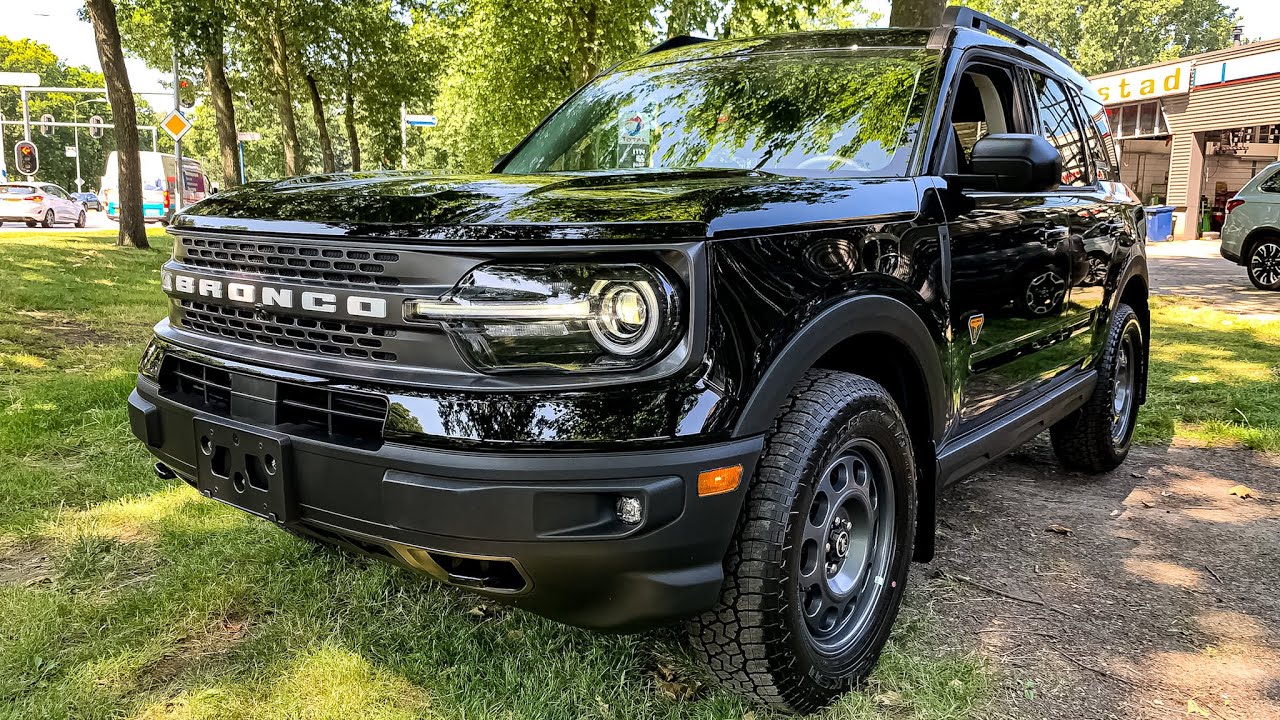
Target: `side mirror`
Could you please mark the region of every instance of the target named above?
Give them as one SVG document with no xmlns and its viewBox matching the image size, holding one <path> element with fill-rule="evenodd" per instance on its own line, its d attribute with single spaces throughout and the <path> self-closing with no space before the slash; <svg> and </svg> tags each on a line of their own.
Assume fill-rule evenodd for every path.
<svg viewBox="0 0 1280 720">
<path fill-rule="evenodd" d="M 1062 158 L 1057 148 L 1043 136 L 1034 134 L 991 134 L 979 140 L 973 148 L 970 164 L 970 173 L 951 176 L 950 180 L 961 188 L 1022 193 L 1043 192 L 1057 188 L 1061 184 Z"/>
</svg>

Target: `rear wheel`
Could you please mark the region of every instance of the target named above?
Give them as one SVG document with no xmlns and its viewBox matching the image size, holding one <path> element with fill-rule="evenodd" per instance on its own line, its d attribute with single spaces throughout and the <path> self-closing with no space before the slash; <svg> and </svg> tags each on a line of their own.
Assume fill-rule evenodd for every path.
<svg viewBox="0 0 1280 720">
<path fill-rule="evenodd" d="M 915 519 L 915 465 L 909 437 L 897 405 L 881 386 L 865 378 L 840 372 L 812 369 L 794 390 L 769 434 L 725 563 L 726 579 L 718 605 L 690 623 L 692 644 L 721 685 L 784 711 L 811 712 L 831 702 L 870 674 L 888 637 L 900 605 L 911 558 Z"/>
<path fill-rule="evenodd" d="M 37 221 L 33 220 L 25 220 L 25 223 L 28 228 L 32 228 L 36 227 L 37 223 Z"/>
<path fill-rule="evenodd" d="M 54 212 L 51 210 L 47 210 L 41 222 L 41 226 L 45 228 L 49 228 L 53 226 L 54 220 Z"/>
<path fill-rule="evenodd" d="M 82 210 L 79 214 L 77 219 L 75 223 L 75 227 L 80 228 L 84 228 L 86 225 L 86 212 Z"/>
<path fill-rule="evenodd" d="M 1249 255 L 1247 267 L 1249 278 L 1256 288 L 1266 290 L 1280 290 L 1280 239 L 1274 238 L 1266 238 L 1255 245 Z"/>
<path fill-rule="evenodd" d="M 1134 309 L 1122 303 L 1113 316 L 1103 357 L 1098 365 L 1098 378 L 1093 394 L 1085 405 L 1053 426 L 1050 433 L 1053 447 L 1060 461 L 1069 468 L 1091 472 L 1105 472 L 1113 469 L 1123 462 L 1129 450 L 1138 412 L 1138 399 L 1145 376 L 1143 364 L 1146 356 L 1142 330 Z"/>
</svg>

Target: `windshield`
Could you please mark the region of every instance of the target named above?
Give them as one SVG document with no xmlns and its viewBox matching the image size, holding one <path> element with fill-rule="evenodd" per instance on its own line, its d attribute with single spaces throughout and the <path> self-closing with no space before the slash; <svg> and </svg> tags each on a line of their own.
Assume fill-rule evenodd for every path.
<svg viewBox="0 0 1280 720">
<path fill-rule="evenodd" d="M 17 185 L 12 184 L 8 185 L 0 185 L 0 194 L 19 195 L 27 195 L 35 192 L 36 190 L 33 186 L 27 185 Z"/>
<path fill-rule="evenodd" d="M 599 78 L 575 96 L 530 137 L 503 168 L 505 173 L 687 168 L 738 168 L 806 175 L 903 175 L 935 77 L 938 54 L 921 50 L 877 50 L 875 54 L 846 50 L 711 58 L 621 71 Z"/>
</svg>

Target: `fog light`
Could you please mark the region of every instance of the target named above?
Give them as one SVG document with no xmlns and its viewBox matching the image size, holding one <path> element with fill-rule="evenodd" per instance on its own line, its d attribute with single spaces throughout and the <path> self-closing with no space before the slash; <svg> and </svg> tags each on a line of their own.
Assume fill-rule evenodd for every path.
<svg viewBox="0 0 1280 720">
<path fill-rule="evenodd" d="M 618 496 L 616 503 L 616 514 L 620 521 L 629 525 L 635 525 L 641 522 L 643 515 L 643 506 L 641 501 L 638 497 L 622 496 Z"/>
</svg>

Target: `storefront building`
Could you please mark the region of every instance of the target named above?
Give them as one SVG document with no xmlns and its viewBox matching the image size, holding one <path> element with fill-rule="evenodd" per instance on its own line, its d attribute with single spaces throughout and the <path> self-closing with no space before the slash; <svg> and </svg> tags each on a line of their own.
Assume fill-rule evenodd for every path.
<svg viewBox="0 0 1280 720">
<path fill-rule="evenodd" d="M 1280 159 L 1280 39 L 1247 44 L 1152 65 L 1104 74 L 1090 78 L 1105 104 L 1121 157 L 1121 178 L 1149 205 L 1174 205 L 1174 239 L 1190 239 L 1220 229 L 1227 200 L 1265 166 Z"/>
</svg>

